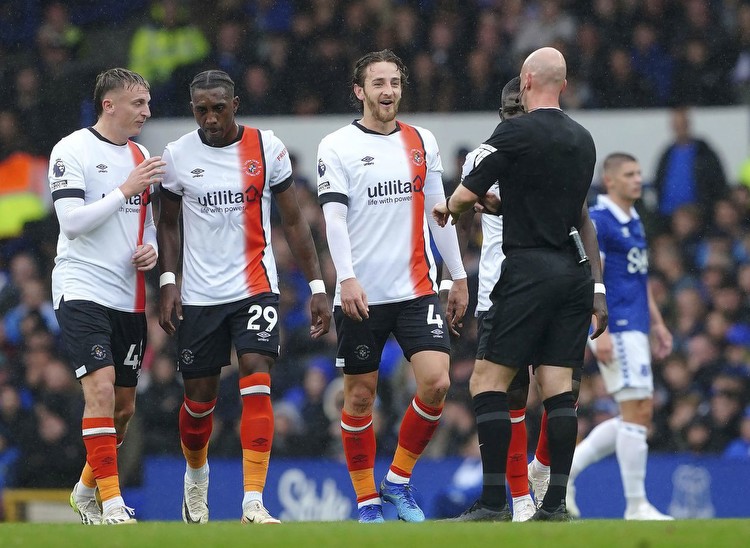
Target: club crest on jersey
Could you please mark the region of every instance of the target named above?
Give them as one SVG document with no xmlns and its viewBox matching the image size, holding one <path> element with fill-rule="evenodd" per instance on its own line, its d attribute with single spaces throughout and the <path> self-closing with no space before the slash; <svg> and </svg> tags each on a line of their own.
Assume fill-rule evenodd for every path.
<svg viewBox="0 0 750 548">
<path fill-rule="evenodd" d="M 319 176 L 321 177 L 325 174 L 326 170 L 326 166 L 322 159 L 319 159 L 317 168 Z"/>
<path fill-rule="evenodd" d="M 254 159 L 250 159 L 252 160 L 247 160 L 244 164 L 244 169 L 246 173 L 252 176 L 256 176 L 261 174 L 262 170 L 260 162 Z"/>
<path fill-rule="evenodd" d="M 371 349 L 366 345 L 358 345 L 355 349 L 355 353 L 356 357 L 360 360 L 365 360 L 369 358 L 371 354 Z"/>
<path fill-rule="evenodd" d="M 194 356 L 193 352 L 189 349 L 184 349 L 181 353 L 181 361 L 186 365 L 190 365 L 192 364 L 194 360 Z"/>
<path fill-rule="evenodd" d="M 416 149 L 412 149 L 410 152 L 410 156 L 413 163 L 417 166 L 421 166 L 424 162 L 424 156 L 421 150 Z"/>
<path fill-rule="evenodd" d="M 65 167 L 64 163 L 62 159 L 59 158 L 55 160 L 53 167 L 53 175 L 56 177 L 62 177 L 65 172 Z"/>
<path fill-rule="evenodd" d="M 106 359 L 107 355 L 106 351 L 102 345 L 96 344 L 91 347 L 91 354 L 95 359 L 100 361 Z"/>
</svg>

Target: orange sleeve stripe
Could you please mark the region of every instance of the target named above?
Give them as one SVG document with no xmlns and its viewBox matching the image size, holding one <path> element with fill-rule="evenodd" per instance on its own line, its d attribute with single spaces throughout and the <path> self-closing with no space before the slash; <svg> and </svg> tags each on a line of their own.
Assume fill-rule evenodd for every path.
<svg viewBox="0 0 750 548">
<path fill-rule="evenodd" d="M 145 312 L 145 273 L 136 270 L 136 285 L 134 308 L 134 312 Z M 150 192 L 148 188 L 143 194 L 143 199 L 140 206 L 139 215 L 139 230 L 137 244 L 142 246 L 147 212 L 147 205 L 150 200 Z M 128 143 L 134 162 L 135 167 L 145 160 L 145 156 L 139 147 L 132 141 L 128 139 Z"/>
<path fill-rule="evenodd" d="M 240 150 L 239 161 L 246 196 L 253 186 L 255 198 L 246 201 L 244 213 L 245 247 L 246 266 L 245 270 L 246 284 L 251 295 L 272 291 L 265 267 L 262 261 L 265 253 L 266 243 L 266 236 L 263 226 L 263 205 L 262 200 L 266 177 L 266 164 L 259 130 L 245 126 L 243 136 L 240 142 Z"/>
<path fill-rule="evenodd" d="M 411 172 L 412 192 L 412 215 L 410 273 L 415 294 L 421 296 L 434 293 L 433 284 L 429 277 L 429 267 L 425 250 L 426 244 L 424 234 L 425 213 L 424 208 L 424 187 L 427 171 L 427 165 L 425 149 L 421 137 L 415 128 L 399 121 L 404 149 Z M 414 188 L 420 188 L 419 192 L 415 192 Z"/>
</svg>

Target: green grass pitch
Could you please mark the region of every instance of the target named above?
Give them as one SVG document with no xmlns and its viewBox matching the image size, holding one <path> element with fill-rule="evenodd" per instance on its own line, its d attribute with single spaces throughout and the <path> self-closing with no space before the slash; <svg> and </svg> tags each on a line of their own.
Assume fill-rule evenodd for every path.
<svg viewBox="0 0 750 548">
<path fill-rule="evenodd" d="M 251 546 L 257 548 L 281 546 L 299 548 L 317 547 L 380 548 L 410 547 L 495 548 L 559 548 L 566 547 L 585 548 L 599 546 L 610 548 L 630 547 L 641 548 L 674 546 L 715 548 L 750 546 L 750 519 L 718 519 L 666 522 L 627 522 L 620 520 L 592 520 L 569 523 L 451 523 L 431 521 L 421 524 L 408 524 L 396 522 L 364 525 L 353 522 L 301 522 L 262 526 L 242 525 L 238 522 L 212 522 L 203 526 L 189 526 L 179 522 L 144 522 L 131 526 L 87 527 L 77 524 L 0 523 L 0 544 L 1 548 L 34 547 L 172 548 Z"/>
</svg>

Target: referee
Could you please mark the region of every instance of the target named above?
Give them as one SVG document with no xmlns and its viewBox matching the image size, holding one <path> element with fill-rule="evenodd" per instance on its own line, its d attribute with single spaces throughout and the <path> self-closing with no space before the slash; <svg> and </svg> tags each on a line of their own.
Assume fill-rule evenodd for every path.
<svg viewBox="0 0 750 548">
<path fill-rule="evenodd" d="M 594 142 L 589 132 L 561 111 L 558 98 L 566 84 L 566 65 L 563 55 L 554 48 L 541 48 L 526 58 L 521 71 L 521 101 L 528 115 L 500 123 L 485 145 L 487 153 L 443 205 L 435 206 L 433 215 L 439 223 L 454 222 L 499 180 L 505 234 L 503 248 L 507 258 L 502 267 L 501 276 L 490 296 L 493 304 L 486 315 L 470 385 L 474 404 L 483 468 L 483 490 L 480 498 L 456 520 L 462 521 L 496 521 L 509 519 L 505 488 L 505 466 L 511 431 L 506 389 L 520 368 L 533 365 L 548 418 L 550 458 L 550 486 L 533 520 L 569 521 L 565 505 L 566 487 L 577 435 L 577 422 L 572 385 L 573 370 L 582 366 L 592 312 L 596 318 L 593 339 L 603 332 L 607 324 L 607 310 L 595 231 L 587 213 L 586 198 L 593 176 L 596 156 Z"/>
</svg>

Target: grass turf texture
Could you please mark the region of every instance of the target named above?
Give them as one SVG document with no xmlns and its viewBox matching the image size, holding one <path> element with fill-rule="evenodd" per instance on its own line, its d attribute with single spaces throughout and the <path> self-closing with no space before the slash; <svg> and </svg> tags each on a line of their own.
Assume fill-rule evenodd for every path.
<svg viewBox="0 0 750 548">
<path fill-rule="evenodd" d="M 258 526 L 243 526 L 238 522 L 212 522 L 203 526 L 189 526 L 180 522 L 146 522 L 125 526 L 88 527 L 77 524 L 0 523 L 0 544 L 1 548 L 24 547 L 70 547 L 143 548 L 150 547 L 167 548 L 252 546 L 265 548 L 274 546 L 363 548 L 370 547 L 434 547 L 445 546 L 454 548 L 511 546 L 560 547 L 586 548 L 591 546 L 648 548 L 668 546 L 713 548 L 750 545 L 750 520 L 718 519 L 714 520 L 689 520 L 670 522 L 627 522 L 620 520 L 593 520 L 570 523 L 449 523 L 429 521 L 423 524 L 408 524 L 397 522 L 381 524 L 359 524 L 355 522 L 311 522 Z"/>
</svg>

